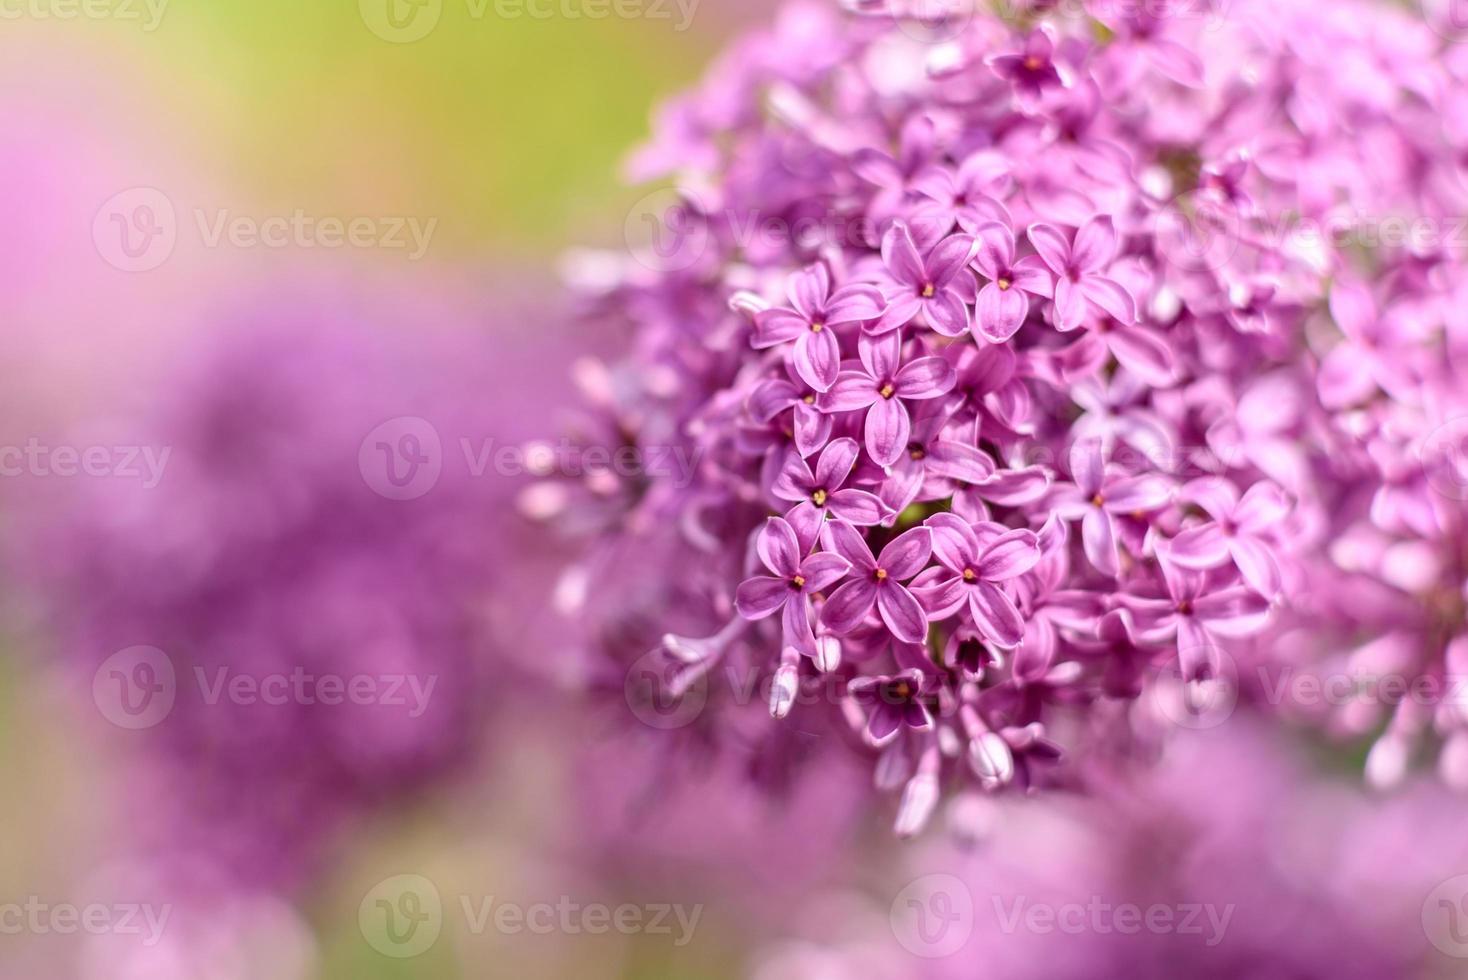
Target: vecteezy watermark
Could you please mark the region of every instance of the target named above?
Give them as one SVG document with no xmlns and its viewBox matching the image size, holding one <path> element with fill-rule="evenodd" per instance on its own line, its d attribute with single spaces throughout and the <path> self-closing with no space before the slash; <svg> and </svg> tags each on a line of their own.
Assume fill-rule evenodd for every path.
<svg viewBox="0 0 1468 980">
<path fill-rule="evenodd" d="M 347 674 L 311 672 L 299 665 L 286 672 L 246 673 L 226 665 L 209 668 L 194 666 L 187 676 L 193 681 L 193 688 L 180 689 L 179 676 L 170 656 L 154 646 L 133 646 L 115 653 L 100 665 L 93 677 L 93 699 L 103 717 L 119 727 L 136 730 L 154 727 L 169 716 L 181 695 L 194 693 L 205 708 L 224 704 L 242 706 L 320 706 L 328 708 L 343 706 L 406 708 L 407 718 L 418 719 L 428 710 L 439 676 L 403 673 Z"/>
<path fill-rule="evenodd" d="M 666 481 L 678 489 L 691 486 L 699 461 L 700 451 L 686 446 L 588 445 L 566 440 L 525 444 L 501 443 L 491 437 L 459 436 L 454 442 L 462 461 L 462 474 L 471 479 L 561 476 L 570 479 L 588 479 L 600 476 L 617 480 L 652 479 Z M 435 425 L 420 417 L 408 416 L 387 420 L 370 431 L 359 446 L 358 461 L 361 474 L 369 489 L 391 500 L 412 500 L 422 497 L 435 488 L 447 467 L 459 467 L 458 459 L 446 458 L 444 440 Z"/>
<path fill-rule="evenodd" d="M 0 478 L 26 477 L 71 479 L 82 478 L 107 478 L 140 481 L 145 490 L 156 488 L 162 480 L 173 447 L 132 446 L 126 445 L 104 446 L 45 445 L 33 436 L 23 445 L 0 445 Z"/>
<path fill-rule="evenodd" d="M 1085 903 L 1075 902 L 1056 904 L 1031 902 L 1024 896 L 1009 898 L 996 895 L 991 899 L 999 930 L 1008 935 L 1023 931 L 1038 935 L 1064 934 L 1135 935 L 1144 932 L 1157 935 L 1201 936 L 1206 947 L 1215 947 L 1222 941 L 1237 906 L 1232 903 L 1221 906 L 1211 903 L 1152 904 L 1144 906 L 1132 903 L 1113 903 L 1092 895 Z"/>
<path fill-rule="evenodd" d="M 177 693 L 177 679 L 172 661 L 163 651 L 155 647 L 140 645 L 118 651 L 105 660 L 94 674 L 92 688 L 93 700 L 102 715 L 112 724 L 125 729 L 138 730 L 150 728 L 161 722 L 172 710 Z"/>
<path fill-rule="evenodd" d="M 1443 705 L 1468 707 L 1468 676 L 1448 672 L 1442 676 L 1361 670 L 1341 670 L 1317 672 L 1301 672 L 1287 666 L 1277 671 L 1261 665 L 1258 669 L 1261 690 L 1266 701 L 1273 706 L 1290 705 L 1302 708 L 1341 707 L 1352 705 L 1368 705 L 1389 708 L 1407 703 L 1427 708 Z"/>
<path fill-rule="evenodd" d="M 144 33 L 151 33 L 159 27 L 166 12 L 170 0 L 0 0 L 0 20 L 47 20 L 70 21 L 76 20 L 134 22 L 139 23 Z"/>
<path fill-rule="evenodd" d="M 231 209 L 194 207 L 190 212 L 198 243 L 206 249 L 230 248 L 240 250 L 327 249 L 373 250 L 405 253 L 408 261 L 418 261 L 427 253 L 438 225 L 438 219 L 404 215 L 317 215 L 300 208 L 281 214 L 240 214 Z M 106 200 L 93 219 L 93 242 L 104 261 L 125 272 L 147 272 L 162 266 L 175 252 L 182 228 L 173 200 L 157 188 L 136 187 L 121 192 Z"/>
<path fill-rule="evenodd" d="M 1430 487 L 1445 499 L 1459 502 L 1468 501 L 1468 416 L 1458 416 L 1439 426 L 1424 440 L 1419 453 L 1420 462 Z"/>
<path fill-rule="evenodd" d="M 143 946 L 152 947 L 159 943 L 172 911 L 172 904 L 153 905 L 146 903 L 111 903 L 93 902 L 80 905 L 67 902 L 49 903 L 34 894 L 19 902 L 0 902 L 0 935 L 72 935 L 80 933 L 96 936 L 106 935 L 137 936 Z"/>
<path fill-rule="evenodd" d="M 915 956 L 933 959 L 951 956 L 963 949 L 972 935 L 975 923 L 975 913 L 972 893 L 962 880 L 953 875 L 940 873 L 923 876 L 906 885 L 895 897 L 890 908 L 889 919 L 894 936 L 902 947 Z"/>
<path fill-rule="evenodd" d="M 1210 188 L 1182 192 L 1154 212 L 1150 220 L 1162 256 L 1169 264 L 1184 270 L 1220 269 L 1228 265 L 1241 250 L 1287 255 L 1321 266 L 1328 264 L 1330 253 L 1351 250 L 1405 250 L 1418 254 L 1468 248 L 1468 216 L 1432 216 L 1406 213 L 1376 214 L 1340 207 L 1322 217 L 1286 212 L 1267 217 Z"/>
<path fill-rule="evenodd" d="M 691 26 L 700 0 L 456 0 L 454 6 L 461 2 L 468 19 L 477 22 L 489 19 L 511 21 L 523 20 L 538 21 L 600 21 L 610 19 L 660 21 L 672 22 L 674 31 L 681 33 Z M 442 19 L 446 5 L 444 0 L 358 0 L 359 12 L 364 23 L 373 34 L 390 43 L 405 44 L 422 40 L 434 31 Z"/>
<path fill-rule="evenodd" d="M 1421 920 L 1425 934 L 1433 946 L 1441 952 L 1455 958 L 1468 958 L 1468 873 L 1445 880 L 1429 893 L 1421 908 Z"/>
<path fill-rule="evenodd" d="M 503 935 L 563 936 L 616 934 L 666 937 L 679 949 L 691 942 L 703 912 L 702 904 L 688 906 L 678 903 L 617 904 L 585 903 L 566 895 L 526 903 L 507 901 L 493 895 L 460 894 L 448 910 L 438 889 L 431 880 L 421 875 L 405 874 L 384 879 L 369 890 L 358 906 L 358 923 L 362 936 L 375 951 L 393 958 L 406 959 L 424 954 L 437 942 L 451 913 L 460 920 L 465 933 L 478 936 L 493 932 Z"/>
</svg>

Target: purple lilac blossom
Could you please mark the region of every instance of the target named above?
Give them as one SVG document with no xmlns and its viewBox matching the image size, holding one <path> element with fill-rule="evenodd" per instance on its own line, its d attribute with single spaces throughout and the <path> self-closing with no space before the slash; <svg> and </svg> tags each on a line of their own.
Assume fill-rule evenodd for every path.
<svg viewBox="0 0 1468 980">
<path fill-rule="evenodd" d="M 118 651 L 141 644 L 158 649 L 172 667 L 173 701 L 166 714 L 137 731 L 109 730 L 127 768 L 125 806 L 140 839 L 121 842 L 168 877 L 233 881 L 238 887 L 283 892 L 306 885 L 329 860 L 344 832 L 381 810 L 463 773 L 509 693 L 529 675 L 504 642 L 519 603 L 504 555 L 511 546 L 514 484 L 491 469 L 476 477 L 457 450 L 460 441 L 524 439 L 525 425 L 499 409 L 516 397 L 505 376 L 533 383 L 532 361 L 474 330 L 472 305 L 311 285 L 244 297 L 174 364 L 130 420 L 108 423 L 116 436 L 169 449 L 168 465 L 156 487 L 97 480 L 32 507 L 27 567 L 39 583 L 47 644 L 73 668 L 89 700 L 97 668 Z M 437 453 L 438 480 L 415 499 L 389 499 L 386 464 L 401 477 L 412 453 Z M 423 422 L 394 430 L 390 421 L 405 416 Z M 390 464 L 377 451 L 380 443 L 398 448 Z M 539 389 L 554 391 L 554 370 Z"/>
<path fill-rule="evenodd" d="M 1077 781 L 1096 754 L 1149 755 L 1127 707 L 1174 677 L 1199 689 L 1224 682 L 1231 662 L 1331 670 L 1342 648 L 1361 647 L 1346 668 L 1366 671 L 1382 660 L 1439 686 L 1432 704 L 1355 706 L 1316 715 L 1339 733 L 1378 740 L 1367 771 L 1375 783 L 1399 782 L 1418 744 L 1445 742 L 1444 775 L 1468 787 L 1468 715 L 1446 699 L 1447 682 L 1468 657 L 1466 315 L 1463 247 L 1446 236 L 1387 236 L 1385 221 L 1404 215 L 1445 232 L 1468 204 L 1463 141 L 1444 120 L 1461 119 L 1468 59 L 1408 12 L 1370 3 L 1278 5 L 1244 0 L 1207 17 L 1024 4 L 1011 22 L 965 6 L 923 17 L 907 3 L 798 4 L 803 34 L 756 33 L 677 104 L 717 124 L 657 131 L 660 164 L 640 176 L 672 178 L 697 226 L 698 260 L 672 271 L 615 255 L 579 281 L 592 313 L 631 334 L 599 427 L 638 447 L 676 446 L 700 460 L 686 481 L 652 478 L 599 488 L 564 474 L 562 520 L 593 532 L 569 580 L 581 587 L 639 561 L 636 585 L 576 590 L 567 607 L 596 626 L 595 655 L 623 667 L 646 653 L 647 616 L 665 616 L 678 691 L 729 664 L 777 684 L 773 713 L 804 732 L 857 732 L 871 725 L 870 692 L 901 686 L 933 723 L 897 725 L 877 749 L 876 786 L 902 790 L 895 826 L 908 834 L 964 785 L 990 794 Z M 747 621 L 733 599 L 761 569 L 754 542 L 772 517 L 789 520 L 808 553 L 781 556 L 780 575 L 834 552 L 853 569 L 770 619 Z M 820 356 L 771 340 L 760 318 L 811 330 L 826 299 L 858 296 L 863 319 L 822 333 Z M 698 718 L 700 737 L 716 740 L 740 707 L 725 697 Z M 918 568 L 887 553 L 925 528 L 935 552 Z M 836 492 L 861 501 L 860 516 L 831 505 Z M 869 319 L 873 286 L 886 308 Z"/>
</svg>

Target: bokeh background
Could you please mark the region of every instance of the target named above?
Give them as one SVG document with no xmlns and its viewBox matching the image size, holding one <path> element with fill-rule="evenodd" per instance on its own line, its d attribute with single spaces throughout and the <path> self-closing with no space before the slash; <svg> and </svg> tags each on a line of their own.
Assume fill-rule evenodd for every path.
<svg viewBox="0 0 1468 980">
<path fill-rule="evenodd" d="M 974 813 L 968 827 L 999 827 L 990 841 L 894 847 L 883 815 L 859 816 L 854 773 L 833 760 L 827 778 L 772 806 L 718 776 L 679 793 L 621 719 L 577 708 L 554 611 L 555 551 L 513 520 L 519 483 L 448 471 L 427 505 L 397 509 L 359 465 L 359 447 L 382 423 L 429 416 L 450 446 L 458 435 L 510 447 L 560 424 L 577 356 L 610 342 L 577 328 L 554 272 L 568 244 L 625 247 L 624 228 L 644 192 L 618 180 L 657 100 L 691 83 L 732 36 L 774 14 L 763 0 L 646 1 L 642 16 L 589 16 L 595 3 L 559 3 L 544 20 L 509 2 L 374 0 L 117 0 L 83 8 L 61 0 L 5 5 L 0 27 L 0 447 L 169 446 L 175 454 L 163 483 L 59 475 L 28 464 L 0 478 L 5 563 L 0 680 L 0 904 L 150 903 L 174 909 L 161 941 L 0 925 L 0 976 L 278 978 L 977 976 L 1102 976 L 1109 961 L 1151 977 L 1196 969 L 1195 950 L 1159 945 L 1130 960 L 1115 937 L 998 935 L 990 896 L 1021 894 L 1058 903 L 1107 893 L 1238 906 L 1231 946 L 1210 961 L 1213 977 L 1238 975 L 1289 950 L 1281 976 L 1463 975 L 1425 944 L 1420 910 L 1435 884 L 1468 861 L 1451 800 L 1424 786 L 1395 803 L 1362 794 L 1345 762 L 1243 726 L 1198 734 L 1150 787 L 1127 787 L 1099 814 L 1066 801 Z M 396 718 L 175 709 L 159 726 L 136 731 L 109 720 L 92 684 L 106 658 L 140 644 L 165 649 L 175 665 L 242 664 L 298 642 L 309 665 L 360 649 L 366 663 L 400 663 L 428 636 L 464 628 L 466 657 L 431 664 L 456 710 L 431 729 Z M 935 874 L 961 876 L 996 952 L 937 962 L 902 955 L 888 910 Z M 474 928 L 463 904 L 699 907 L 693 942 L 662 934 Z M 211 236 L 220 219 L 250 223 L 299 214 L 384 233 L 402 218 L 407 245 L 327 248 L 319 232 L 277 247 Z M 377 897 L 396 907 L 424 879 L 443 902 L 438 940 L 408 956 L 362 924 Z"/>
</svg>

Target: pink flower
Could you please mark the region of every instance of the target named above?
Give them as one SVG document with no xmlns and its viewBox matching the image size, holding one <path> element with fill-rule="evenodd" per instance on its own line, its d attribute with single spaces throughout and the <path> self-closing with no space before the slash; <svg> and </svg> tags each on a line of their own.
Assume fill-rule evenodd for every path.
<svg viewBox="0 0 1468 980">
<path fill-rule="evenodd" d="M 794 341 L 793 362 L 798 376 L 817 391 L 827 391 L 834 383 L 840 367 L 841 352 L 834 328 L 877 320 L 885 308 L 880 292 L 870 285 L 856 283 L 848 284 L 832 292 L 829 273 L 823 264 L 816 264 L 791 277 L 788 288 L 790 307 L 765 310 L 755 316 L 756 332 L 752 343 L 758 350 Z"/>
<path fill-rule="evenodd" d="M 1109 216 L 1100 216 L 1085 224 L 1071 237 L 1052 225 L 1041 223 L 1032 225 L 1027 233 L 1029 240 L 1044 263 L 1054 275 L 1054 320 L 1056 328 L 1063 331 L 1075 330 L 1095 309 L 1108 314 L 1127 326 L 1136 321 L 1136 310 L 1134 298 L 1120 283 L 1103 275 L 1116 255 L 1117 245 L 1114 227 Z"/>
</svg>

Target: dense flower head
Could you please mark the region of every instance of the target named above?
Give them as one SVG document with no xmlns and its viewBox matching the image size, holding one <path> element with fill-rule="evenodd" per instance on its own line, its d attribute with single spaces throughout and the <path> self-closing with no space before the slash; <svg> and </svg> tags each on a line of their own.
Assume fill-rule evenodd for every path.
<svg viewBox="0 0 1468 980">
<path fill-rule="evenodd" d="M 996 16 L 962 3 L 918 12 L 899 2 L 791 5 L 772 29 L 741 42 L 700 85 L 661 113 L 653 143 L 633 159 L 634 177 L 673 179 L 652 243 L 572 265 L 594 314 L 631 331 L 629 359 L 585 372 L 601 431 L 646 454 L 676 446 L 696 462 L 681 476 L 596 474 L 557 485 L 554 511 L 597 537 L 563 595 L 592 625 L 598 654 L 661 671 L 675 699 L 697 689 L 699 737 L 717 741 L 742 699 L 708 687 L 711 677 L 752 675 L 764 683 L 771 712 L 810 733 L 845 734 L 875 758 L 878 786 L 902 790 L 896 828 L 915 833 L 949 789 L 996 791 L 1081 780 L 1090 753 L 1134 748 L 1181 687 L 1190 698 L 1226 685 L 1266 701 L 1257 678 L 1387 646 L 1395 669 L 1440 680 L 1468 660 L 1464 621 L 1468 328 L 1459 225 L 1468 197 L 1461 137 L 1445 114 L 1462 102 L 1468 67 L 1428 25 L 1386 5 L 1123 3 L 1082 5 L 1019 4 Z M 1347 708 L 1354 734 L 1386 733 L 1371 764 L 1379 779 L 1401 774 L 1412 743 L 1435 726 L 1447 738 L 1449 775 L 1468 784 L 1468 714 L 1445 699 L 1390 714 Z M 658 653 L 643 656 L 660 615 L 671 630 Z"/>
</svg>

